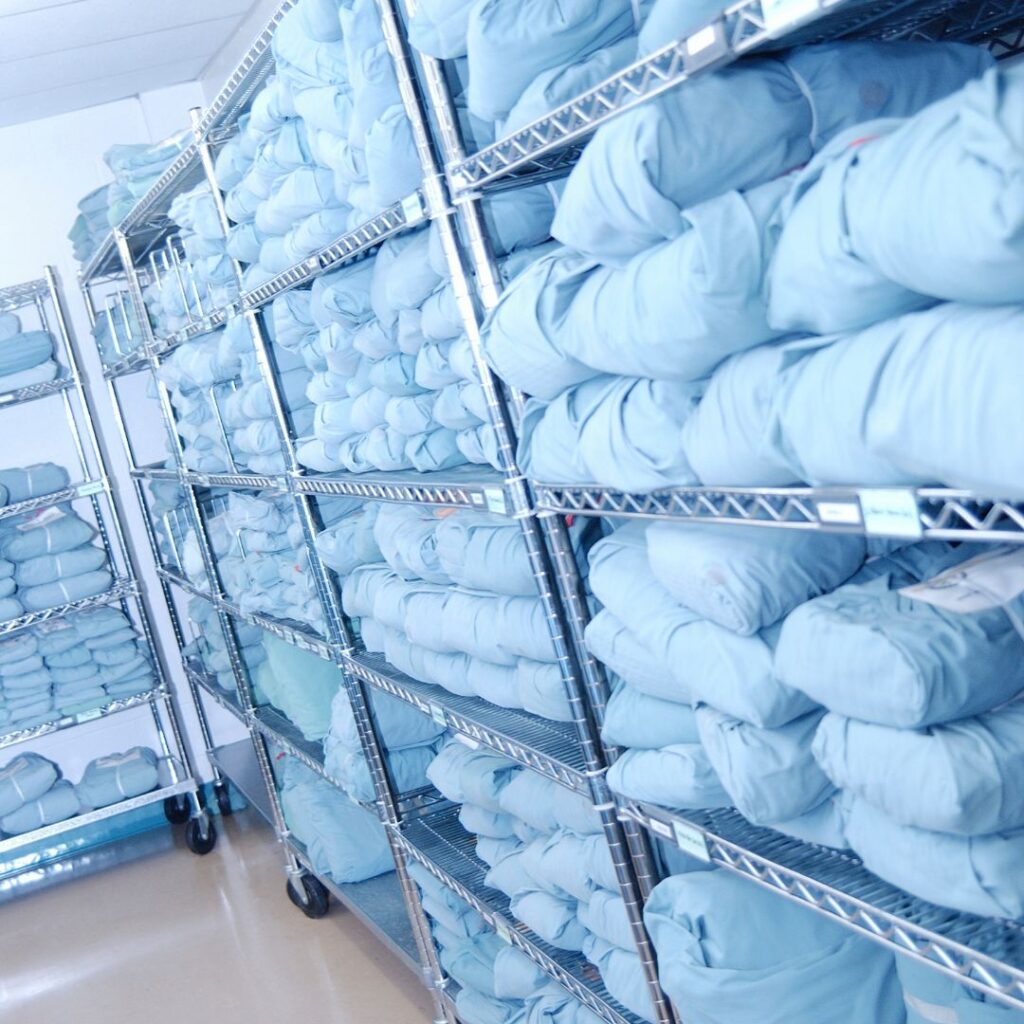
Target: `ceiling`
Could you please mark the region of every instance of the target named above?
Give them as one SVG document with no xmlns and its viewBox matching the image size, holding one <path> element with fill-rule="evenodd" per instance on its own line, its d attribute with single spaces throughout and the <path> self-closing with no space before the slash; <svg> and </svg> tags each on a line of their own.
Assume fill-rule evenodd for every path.
<svg viewBox="0 0 1024 1024">
<path fill-rule="evenodd" d="M 144 91 L 198 79 L 209 62 L 228 41 L 257 0 L 29 0 L 0 0 L 0 126 L 19 123 L 133 96 Z"/>
</svg>

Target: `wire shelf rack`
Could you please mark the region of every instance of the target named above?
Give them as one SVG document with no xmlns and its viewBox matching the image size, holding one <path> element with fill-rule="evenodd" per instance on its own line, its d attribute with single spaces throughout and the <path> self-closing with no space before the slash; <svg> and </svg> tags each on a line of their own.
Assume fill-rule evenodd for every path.
<svg viewBox="0 0 1024 1024">
<path fill-rule="evenodd" d="M 74 389 L 74 382 L 69 378 L 63 377 L 54 380 L 32 385 L 0 394 L 0 407 L 7 408 L 31 402 Z"/>
<path fill-rule="evenodd" d="M 60 619 L 72 614 L 138 596 L 138 592 L 135 582 L 128 578 L 120 578 L 108 590 L 100 594 L 51 608 L 28 613 L 0 624 L 0 636 L 6 637 L 42 623 Z"/>
<path fill-rule="evenodd" d="M 638 822 L 659 838 L 676 844 L 685 852 L 730 870 L 833 919 L 900 952 L 911 955 L 955 977 L 961 983 L 1019 1007 L 1024 1007 L 1024 927 L 1019 923 L 977 917 L 930 904 L 876 878 L 853 854 L 804 843 L 769 829 L 754 826 L 732 809 L 680 813 L 649 805 L 625 801 L 620 804 L 620 816 Z"/>
</svg>

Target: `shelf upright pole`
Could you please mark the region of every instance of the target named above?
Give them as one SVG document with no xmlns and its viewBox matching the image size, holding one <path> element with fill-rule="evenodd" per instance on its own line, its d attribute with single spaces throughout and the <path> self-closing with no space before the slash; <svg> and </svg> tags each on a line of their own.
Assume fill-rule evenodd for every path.
<svg viewBox="0 0 1024 1024">
<path fill-rule="evenodd" d="M 655 950 L 643 922 L 643 905 L 657 872 L 649 843 L 639 826 L 627 827 L 620 821 L 605 776 L 608 762 L 599 732 L 608 685 L 599 666 L 582 645 L 582 631 L 586 622 L 579 575 L 566 524 L 558 517 L 536 515 L 528 486 L 517 464 L 515 432 L 506 393 L 483 357 L 480 334 L 481 315 L 496 305 L 501 292 L 501 280 L 484 225 L 479 196 L 467 197 L 453 209 L 430 132 L 431 122 L 446 166 L 465 154 L 451 96 L 440 62 L 421 55 L 419 59 L 427 106 L 417 90 L 410 54 L 402 33 L 396 0 L 377 0 L 384 20 L 386 39 L 409 87 L 403 94 L 424 168 L 428 211 L 440 235 L 455 293 L 491 415 L 500 467 L 515 515 L 521 525 L 565 685 L 580 745 L 587 765 L 593 803 L 601 818 L 633 934 L 659 1024 L 680 1024 L 677 1013 L 661 989 Z M 522 396 L 508 388 L 512 408 L 521 410 Z M 468 258 L 461 245 L 457 225 L 464 231 L 469 243 Z M 469 281 L 476 283 L 476 297 Z"/>
</svg>

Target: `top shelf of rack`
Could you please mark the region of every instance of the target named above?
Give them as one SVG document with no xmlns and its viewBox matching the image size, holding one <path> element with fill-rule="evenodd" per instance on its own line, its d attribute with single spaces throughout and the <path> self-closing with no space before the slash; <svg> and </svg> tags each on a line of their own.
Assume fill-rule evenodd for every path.
<svg viewBox="0 0 1024 1024">
<path fill-rule="evenodd" d="M 937 40 L 992 44 L 999 57 L 1021 51 L 1023 44 L 1024 0 L 995 0 L 982 6 L 967 0 L 742 0 L 693 33 L 637 62 L 535 122 L 448 167 L 451 189 L 455 196 L 483 187 L 509 188 L 521 181 L 563 173 L 575 161 L 585 139 L 603 124 L 622 113 L 686 81 L 730 63 L 750 52 L 846 38 Z"/>
<path fill-rule="evenodd" d="M 38 279 L 27 282 L 0 288 L 0 312 L 13 311 L 35 303 L 38 297 L 49 295 L 49 285 L 46 279 Z"/>
</svg>

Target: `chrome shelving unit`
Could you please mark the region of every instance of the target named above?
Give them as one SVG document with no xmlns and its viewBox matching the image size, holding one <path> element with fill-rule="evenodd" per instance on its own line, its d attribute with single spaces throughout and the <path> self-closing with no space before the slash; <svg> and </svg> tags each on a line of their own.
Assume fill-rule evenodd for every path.
<svg viewBox="0 0 1024 1024">
<path fill-rule="evenodd" d="M 0 409 L 12 409 L 30 401 L 60 396 L 67 434 L 76 453 L 78 463 L 70 474 L 81 481 L 55 492 L 0 507 L 0 520 L 85 500 L 89 506 L 113 579 L 107 591 L 58 606 L 27 613 L 0 623 L 0 637 L 10 637 L 43 623 L 53 623 L 88 609 L 117 604 L 138 630 L 153 667 L 154 681 L 140 693 L 110 699 L 97 707 L 24 729 L 13 729 L 0 734 L 0 748 L 8 748 L 48 736 L 90 726 L 95 722 L 140 708 L 148 708 L 162 757 L 160 782 L 154 791 L 0 841 L 0 858 L 5 859 L 39 843 L 55 841 L 54 850 L 60 854 L 62 837 L 74 846 L 73 837 L 96 823 L 125 815 L 151 804 L 162 803 L 171 822 L 187 822 L 186 843 L 197 854 L 209 853 L 217 842 L 214 827 L 201 803 L 175 697 L 159 648 L 154 644 L 150 612 L 136 578 L 136 568 L 116 496 L 109 483 L 108 471 L 95 424 L 95 416 L 80 368 L 76 344 L 70 332 L 57 274 L 52 267 L 46 267 L 44 278 L 0 290 L 0 310 L 37 318 L 39 327 L 53 336 L 59 376 L 52 382 L 0 395 Z M 69 857 L 80 852 L 69 847 Z"/>
<path fill-rule="evenodd" d="M 494 929 L 608 1024 L 634 1024 L 635 1018 L 614 1003 L 585 959 L 552 949 L 513 919 L 505 899 L 483 885 L 484 870 L 452 807 L 429 793 L 399 794 L 395 789 L 370 703 L 374 690 L 396 697 L 437 721 L 468 746 L 483 746 L 590 799 L 601 818 L 658 1024 L 679 1024 L 680 1016 L 661 991 L 656 957 L 643 924 L 643 903 L 659 877 L 653 844 L 670 841 L 960 977 L 980 990 L 1024 1006 L 1014 928 L 996 935 L 996 924 L 924 907 L 869 875 L 857 861 L 750 826 L 732 810 L 684 816 L 615 799 L 604 774 L 619 753 L 599 739 L 608 688 L 603 668 L 586 650 L 587 604 L 564 516 L 670 518 L 916 538 L 1013 541 L 1024 534 L 1024 503 L 938 488 L 693 488 L 639 495 L 524 480 L 516 462 L 516 423 L 525 398 L 495 378 L 481 355 L 480 324 L 503 290 L 480 206 L 488 191 L 524 186 L 567 173 L 592 131 L 621 113 L 750 53 L 839 38 L 946 39 L 989 43 L 1001 55 L 1024 50 L 1024 0 L 997 0 L 985 5 L 959 0 L 741 0 L 698 29 L 526 127 L 475 153 L 467 153 L 442 65 L 408 50 L 400 0 L 376 0 L 424 173 L 414 193 L 261 286 L 245 290 L 238 266 L 239 296 L 223 308 L 203 311 L 169 338 L 153 338 L 142 301 L 143 257 L 167 236 L 147 234 L 167 199 L 196 183 L 196 165 L 212 188 L 225 232 L 229 226 L 211 155 L 274 69 L 270 46 L 276 26 L 296 0 L 280 6 L 210 109 L 193 119 L 194 158 L 188 150 L 112 239 L 119 266 L 102 250 L 82 273 L 86 291 L 120 272 L 146 336 L 105 373 L 116 405 L 115 383 L 135 373 L 157 371 L 169 352 L 241 315 L 248 325 L 263 382 L 267 385 L 285 465 L 283 474 L 197 473 L 185 466 L 166 390 L 159 396 L 174 455 L 174 467 L 136 465 L 127 431 L 123 431 L 140 500 L 147 480 L 178 483 L 203 556 L 204 585 L 186 579 L 179 566 L 162 565 L 160 576 L 171 608 L 175 589 L 210 602 L 229 642 L 237 702 L 192 664 L 185 673 L 198 704 L 202 693 L 247 723 L 253 741 L 218 747 L 204 734 L 213 762 L 272 822 L 285 851 L 293 898 L 320 901 L 324 889 L 355 911 L 403 958 L 411 951 L 436 999 L 438 1020 L 458 1024 L 451 984 L 442 971 L 407 863 L 412 858 L 473 905 Z M 311 474 L 298 463 L 286 405 L 261 317 L 272 299 L 325 273 L 370 256 L 383 240 L 429 221 L 438 235 L 497 437 L 500 468 L 470 467 L 438 473 Z M 485 510 L 520 523 L 573 714 L 571 723 L 554 723 L 414 681 L 362 648 L 343 613 L 336 579 L 316 553 L 317 500 L 325 496 Z M 386 884 L 404 900 L 412 941 L 397 942 L 368 899 L 360 903 L 352 888 L 314 879 L 308 856 L 284 825 L 269 759 L 271 750 L 285 750 L 325 778 L 322 754 L 277 713 L 256 706 L 233 631 L 234 622 L 251 623 L 339 665 L 375 786 L 376 810 L 387 830 L 398 873 Z M 321 637 L 299 625 L 241 613 L 221 589 L 201 507 L 212 491 L 259 491 L 288 498 L 300 525 L 327 628 Z"/>
</svg>

